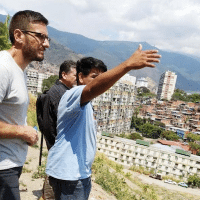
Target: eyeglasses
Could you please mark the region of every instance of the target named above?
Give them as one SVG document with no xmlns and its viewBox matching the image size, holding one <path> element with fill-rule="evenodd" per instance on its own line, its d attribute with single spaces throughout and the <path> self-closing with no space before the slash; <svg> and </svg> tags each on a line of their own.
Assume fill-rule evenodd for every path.
<svg viewBox="0 0 200 200">
<path fill-rule="evenodd" d="M 47 36 L 44 34 L 37 32 L 30 31 L 22 30 L 21 29 L 22 32 L 27 34 L 32 33 L 36 34 L 36 36 L 41 40 L 42 44 L 45 40 L 46 39 L 50 42 L 51 39 Z"/>
</svg>

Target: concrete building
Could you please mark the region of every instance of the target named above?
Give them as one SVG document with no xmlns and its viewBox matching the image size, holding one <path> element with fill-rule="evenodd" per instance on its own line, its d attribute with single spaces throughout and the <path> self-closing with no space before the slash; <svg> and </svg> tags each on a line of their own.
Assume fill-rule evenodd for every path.
<svg viewBox="0 0 200 200">
<path fill-rule="evenodd" d="M 131 121 L 134 109 L 135 83 L 134 78 L 128 77 L 130 79 L 121 79 L 116 83 L 111 88 L 101 95 L 95 98 L 92 102 L 94 110 L 95 117 L 98 123 L 98 127 L 99 131 L 103 131 L 108 132 L 114 134 L 120 134 L 124 132 L 129 132 L 130 130 Z M 132 80 L 134 81 L 129 81 Z"/>
<path fill-rule="evenodd" d="M 38 79 L 38 70 L 32 69 L 28 69 L 26 70 L 27 80 L 27 87 L 29 92 L 33 94 L 36 94 L 37 93 Z"/>
<path fill-rule="evenodd" d="M 136 83 L 136 87 L 139 87 L 137 88 L 142 87 L 146 87 L 147 89 L 148 85 L 148 81 L 143 77 L 142 77 L 138 79 L 137 79 Z"/>
<path fill-rule="evenodd" d="M 26 71 L 27 79 L 27 87 L 29 92 L 35 95 L 38 93 L 42 92 L 42 83 L 44 79 L 46 79 L 52 75 L 56 75 L 54 74 L 49 72 L 43 73 L 39 73 L 39 71 L 35 69 L 28 68 Z"/>
<path fill-rule="evenodd" d="M 160 173 L 163 175 L 170 175 L 178 179 L 181 175 L 185 180 L 189 174 L 190 175 L 196 174 L 200 175 L 200 161 L 199 156 L 190 155 L 190 152 L 187 157 L 186 155 L 181 155 L 177 149 L 179 147 L 170 147 L 159 144 L 152 145 L 146 146 L 140 144 L 135 141 L 117 137 L 109 137 L 98 135 L 97 138 L 97 150 L 103 153 L 110 159 L 129 168 L 133 165 L 138 166 L 142 166 L 148 168 L 149 170 L 154 169 L 155 173 Z"/>
<path fill-rule="evenodd" d="M 136 85 L 136 77 L 134 76 L 128 75 L 130 74 L 126 74 L 119 80 L 122 81 L 126 81 L 130 82 L 134 85 Z"/>
<path fill-rule="evenodd" d="M 167 71 L 161 75 L 158 88 L 157 97 L 160 101 L 160 99 L 164 99 L 171 100 L 171 98 L 174 92 L 176 82 L 177 78 L 177 74 L 176 76 L 175 73 L 170 71 Z"/>
</svg>

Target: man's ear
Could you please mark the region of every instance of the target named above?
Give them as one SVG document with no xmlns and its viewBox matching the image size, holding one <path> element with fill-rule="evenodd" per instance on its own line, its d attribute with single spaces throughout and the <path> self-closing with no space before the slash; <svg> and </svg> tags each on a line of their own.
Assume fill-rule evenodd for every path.
<svg viewBox="0 0 200 200">
<path fill-rule="evenodd" d="M 19 29 L 15 29 L 14 32 L 14 34 L 15 42 L 19 44 L 22 44 L 24 41 L 25 36 L 24 36 L 23 32 Z"/>
<path fill-rule="evenodd" d="M 78 75 L 78 80 L 80 84 L 83 84 L 83 73 L 81 71 Z"/>
<path fill-rule="evenodd" d="M 66 72 L 63 71 L 62 74 L 62 78 L 65 79 Z"/>
</svg>

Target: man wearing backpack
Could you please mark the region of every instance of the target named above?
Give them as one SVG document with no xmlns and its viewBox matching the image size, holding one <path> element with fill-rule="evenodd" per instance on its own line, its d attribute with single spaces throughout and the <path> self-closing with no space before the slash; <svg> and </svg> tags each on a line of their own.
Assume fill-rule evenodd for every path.
<svg viewBox="0 0 200 200">
<path fill-rule="evenodd" d="M 36 105 L 37 115 L 38 124 L 41 132 L 44 136 L 48 151 L 54 144 L 57 133 L 56 129 L 57 125 L 57 114 L 59 102 L 64 93 L 75 85 L 76 85 L 76 63 L 73 61 L 69 60 L 63 62 L 60 67 L 59 74 L 59 78 L 51 88 L 38 97 Z M 50 186 L 48 182 L 48 177 L 47 177 L 44 184 L 43 189 L 43 198 L 47 200 L 50 199 L 54 199 L 54 196 L 53 191 Z"/>
</svg>

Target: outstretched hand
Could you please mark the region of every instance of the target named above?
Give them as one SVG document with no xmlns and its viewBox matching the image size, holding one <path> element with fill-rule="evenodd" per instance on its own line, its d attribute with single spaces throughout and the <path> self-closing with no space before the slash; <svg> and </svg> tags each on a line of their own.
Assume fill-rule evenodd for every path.
<svg viewBox="0 0 200 200">
<path fill-rule="evenodd" d="M 138 48 L 130 58 L 126 61 L 127 66 L 131 68 L 132 69 L 140 69 L 146 67 L 155 67 L 155 64 L 153 64 L 154 62 L 159 63 L 159 58 L 161 58 L 161 55 L 157 54 L 158 52 L 158 50 L 148 50 L 142 51 L 142 45 L 140 44 Z"/>
</svg>

